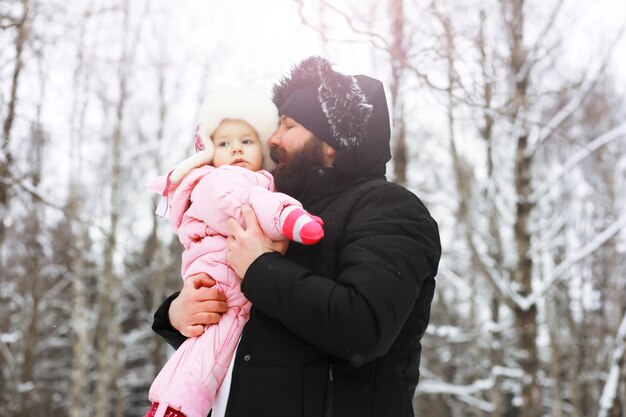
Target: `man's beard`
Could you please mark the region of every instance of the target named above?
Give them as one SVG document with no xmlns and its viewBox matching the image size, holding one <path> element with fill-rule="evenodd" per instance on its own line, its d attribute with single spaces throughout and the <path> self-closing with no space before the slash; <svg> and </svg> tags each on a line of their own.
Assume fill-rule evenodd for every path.
<svg viewBox="0 0 626 417">
<path fill-rule="evenodd" d="M 274 171 L 274 179 L 276 190 L 297 198 L 304 192 L 304 187 L 311 171 L 317 167 L 323 167 L 325 163 L 324 151 L 322 142 L 314 137 L 312 137 L 305 142 L 301 148 L 289 154 L 284 149 L 277 147 L 271 148 L 270 155 L 273 161 L 277 163 L 277 167 Z"/>
</svg>

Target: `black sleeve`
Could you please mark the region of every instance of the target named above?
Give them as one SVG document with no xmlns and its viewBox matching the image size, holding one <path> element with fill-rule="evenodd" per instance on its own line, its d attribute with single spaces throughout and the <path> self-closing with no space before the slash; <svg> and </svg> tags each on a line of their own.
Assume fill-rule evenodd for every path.
<svg viewBox="0 0 626 417">
<path fill-rule="evenodd" d="M 242 286 L 245 295 L 255 307 L 282 324 L 305 341 L 329 353 L 359 365 L 387 353 L 401 330 L 416 302 L 423 282 L 435 276 L 441 251 L 437 226 L 422 203 L 411 193 L 397 186 L 382 192 L 378 190 L 366 194 L 348 219 L 344 237 L 337 254 L 338 275 L 333 279 L 318 275 L 277 253 L 265 254 L 255 260 L 246 273 Z"/>
<path fill-rule="evenodd" d="M 179 294 L 181 292 L 176 292 L 168 297 L 157 310 L 154 315 L 154 319 L 152 329 L 160 336 L 165 339 L 167 343 L 171 345 L 176 350 L 187 338 L 175 329 L 174 329 L 169 320 L 169 309 L 172 302 Z"/>
</svg>

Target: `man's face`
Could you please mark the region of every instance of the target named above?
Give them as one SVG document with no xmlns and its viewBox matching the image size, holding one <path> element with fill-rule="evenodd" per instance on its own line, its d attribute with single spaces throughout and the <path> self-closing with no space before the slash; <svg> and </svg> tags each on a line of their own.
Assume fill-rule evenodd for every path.
<svg viewBox="0 0 626 417">
<path fill-rule="evenodd" d="M 277 165 L 274 173 L 275 185 L 277 190 L 296 197 L 302 193 L 309 174 L 313 168 L 326 165 L 323 142 L 316 138 L 311 132 L 291 118 L 285 116 L 281 116 L 279 127 L 269 140 L 271 158 Z"/>
<path fill-rule="evenodd" d="M 283 115 L 280 118 L 280 122 L 279 126 L 269 140 L 269 144 L 271 148 L 283 148 L 287 153 L 291 153 L 299 149 L 309 140 L 314 137 L 313 133 L 291 118 Z M 280 161 L 274 160 L 278 165 Z"/>
</svg>

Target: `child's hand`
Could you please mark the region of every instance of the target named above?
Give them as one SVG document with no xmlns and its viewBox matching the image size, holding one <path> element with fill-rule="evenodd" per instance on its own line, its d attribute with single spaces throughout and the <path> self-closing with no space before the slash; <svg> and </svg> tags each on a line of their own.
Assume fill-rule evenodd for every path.
<svg viewBox="0 0 626 417">
<path fill-rule="evenodd" d="M 206 274 L 198 274 L 187 278 L 179 295 L 172 302 L 169 309 L 169 320 L 173 327 L 186 337 L 196 337 L 201 335 L 204 331 L 204 326 L 214 324 L 218 322 L 221 316 L 227 309 L 227 305 L 225 296 L 222 290 L 215 286 L 215 281 Z"/>
<path fill-rule="evenodd" d="M 307 245 L 311 245 L 316 243 L 323 238 L 324 234 L 323 226 L 324 222 L 320 217 L 312 215 L 301 208 L 292 205 L 284 208 L 280 216 L 280 227 L 283 235 L 291 240 Z"/>
</svg>

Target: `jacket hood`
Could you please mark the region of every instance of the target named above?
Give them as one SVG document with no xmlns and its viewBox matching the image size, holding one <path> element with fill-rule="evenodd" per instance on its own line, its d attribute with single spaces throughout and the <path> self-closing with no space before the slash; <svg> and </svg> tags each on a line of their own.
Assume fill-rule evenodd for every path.
<svg viewBox="0 0 626 417">
<path fill-rule="evenodd" d="M 387 162 L 391 159 L 390 142 L 390 121 L 386 98 L 383 85 L 379 80 L 363 75 L 356 75 L 355 77 L 368 103 L 372 105 L 372 111 L 365 125 L 363 137 L 358 146 L 348 147 L 340 147 L 333 163 L 334 167 L 349 177 L 376 176 L 385 176 Z"/>
</svg>

